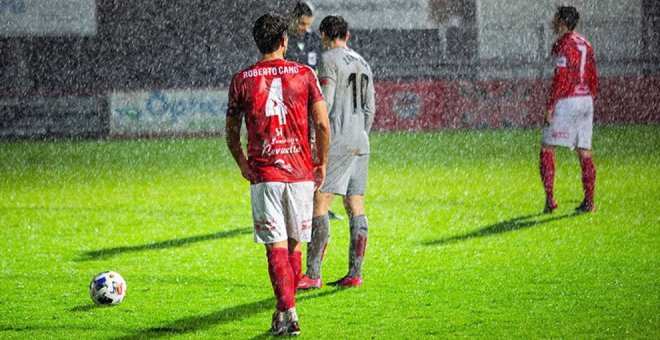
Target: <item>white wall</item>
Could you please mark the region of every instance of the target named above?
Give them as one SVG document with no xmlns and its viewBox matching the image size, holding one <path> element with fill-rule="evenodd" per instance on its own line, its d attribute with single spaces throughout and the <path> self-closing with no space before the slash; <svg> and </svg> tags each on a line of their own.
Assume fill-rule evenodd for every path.
<svg viewBox="0 0 660 340">
<path fill-rule="evenodd" d="M 432 22 L 429 17 L 429 11 L 428 0 L 311 0 L 316 12 L 316 18 L 315 27 L 317 27 L 321 20 L 328 15 L 341 15 L 348 21 L 351 27 L 358 29 L 417 29 L 438 28 Z"/>
<path fill-rule="evenodd" d="M 552 71 L 552 65 L 546 62 L 552 45 L 556 38 L 551 26 L 551 21 L 558 5 L 569 3 L 577 7 L 582 17 L 576 29 L 593 44 L 602 75 L 627 75 L 640 73 L 643 66 L 635 60 L 641 57 L 643 46 L 642 37 L 643 31 L 642 0 L 474 0 L 476 4 L 477 58 L 485 65 L 476 72 L 481 79 L 504 78 L 529 78 L 548 77 Z M 315 29 L 325 15 L 335 14 L 345 16 L 352 28 L 360 29 L 436 29 L 441 36 L 440 43 L 445 44 L 444 33 L 449 22 L 442 24 L 434 23 L 429 14 L 429 0 L 310 0 L 315 7 L 316 15 Z"/>
<path fill-rule="evenodd" d="M 551 21 L 558 5 L 563 4 L 557 1 L 503 0 L 477 0 L 478 54 L 480 59 L 501 62 L 513 61 L 518 62 L 532 62 L 544 60 L 549 55 L 552 44 L 556 38 L 551 26 Z M 578 8 L 581 18 L 575 31 L 586 37 L 594 47 L 597 59 L 605 64 L 609 64 L 639 57 L 642 50 L 642 0 L 573 0 L 570 4 Z M 502 75 L 506 78 L 520 76 L 538 76 L 540 70 L 522 67 L 516 70 L 508 70 Z M 635 70 L 621 69 L 613 66 L 604 68 L 604 73 L 620 74 Z"/>
</svg>

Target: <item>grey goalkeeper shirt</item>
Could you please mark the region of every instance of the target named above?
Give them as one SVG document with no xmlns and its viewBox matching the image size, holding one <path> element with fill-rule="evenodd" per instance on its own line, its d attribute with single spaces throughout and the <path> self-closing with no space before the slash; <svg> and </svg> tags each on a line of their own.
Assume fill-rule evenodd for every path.
<svg viewBox="0 0 660 340">
<path fill-rule="evenodd" d="M 359 54 L 349 48 L 337 47 L 323 53 L 319 70 L 319 79 L 326 102 L 331 129 L 331 137 L 329 155 L 368 154 L 370 150 L 368 135 L 373 124 L 375 113 L 375 93 L 372 73 L 369 65 Z"/>
</svg>

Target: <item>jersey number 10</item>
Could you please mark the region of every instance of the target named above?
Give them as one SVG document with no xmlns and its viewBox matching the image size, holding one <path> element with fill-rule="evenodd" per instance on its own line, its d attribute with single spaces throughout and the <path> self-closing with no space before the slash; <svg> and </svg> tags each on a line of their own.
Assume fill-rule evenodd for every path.
<svg viewBox="0 0 660 340">
<path fill-rule="evenodd" d="M 361 74 L 360 78 L 358 81 L 356 73 L 350 73 L 348 80 L 348 87 L 352 87 L 352 92 L 353 114 L 358 114 L 358 97 L 357 99 L 358 87 L 360 91 L 360 95 L 359 106 L 360 111 L 364 111 L 366 105 L 367 89 L 369 78 L 366 74 Z"/>
</svg>

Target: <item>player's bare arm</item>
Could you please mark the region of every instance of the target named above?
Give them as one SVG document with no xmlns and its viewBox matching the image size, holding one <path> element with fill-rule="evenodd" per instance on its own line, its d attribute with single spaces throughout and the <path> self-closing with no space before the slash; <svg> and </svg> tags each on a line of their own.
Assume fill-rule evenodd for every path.
<svg viewBox="0 0 660 340">
<path fill-rule="evenodd" d="M 226 119 L 226 142 L 229 149 L 240 170 L 243 177 L 252 182 L 256 179 L 254 173 L 249 166 L 241 145 L 240 130 L 241 130 L 242 120 L 239 118 L 228 116 Z"/>
<path fill-rule="evenodd" d="M 314 174 L 315 180 L 315 188 L 317 189 L 321 187 L 325 179 L 326 167 L 327 163 L 330 138 L 330 127 L 325 101 L 319 101 L 314 103 L 312 109 L 312 115 L 316 137 L 316 161 Z"/>
</svg>

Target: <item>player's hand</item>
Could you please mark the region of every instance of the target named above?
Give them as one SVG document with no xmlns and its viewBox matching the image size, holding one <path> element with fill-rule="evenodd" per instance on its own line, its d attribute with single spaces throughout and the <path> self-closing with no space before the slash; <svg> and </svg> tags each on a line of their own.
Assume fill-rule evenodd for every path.
<svg viewBox="0 0 660 340">
<path fill-rule="evenodd" d="M 257 179 L 257 175 L 256 174 L 248 165 L 240 167 L 241 173 L 241 175 L 251 183 L 255 183 Z"/>
<path fill-rule="evenodd" d="M 550 126 L 552 124 L 553 120 L 553 110 L 547 110 L 545 114 L 545 121 L 544 121 L 546 126 Z"/>
<path fill-rule="evenodd" d="M 316 192 L 318 190 L 323 186 L 326 174 L 326 166 L 324 165 L 315 165 L 314 168 L 314 188 Z"/>
</svg>

